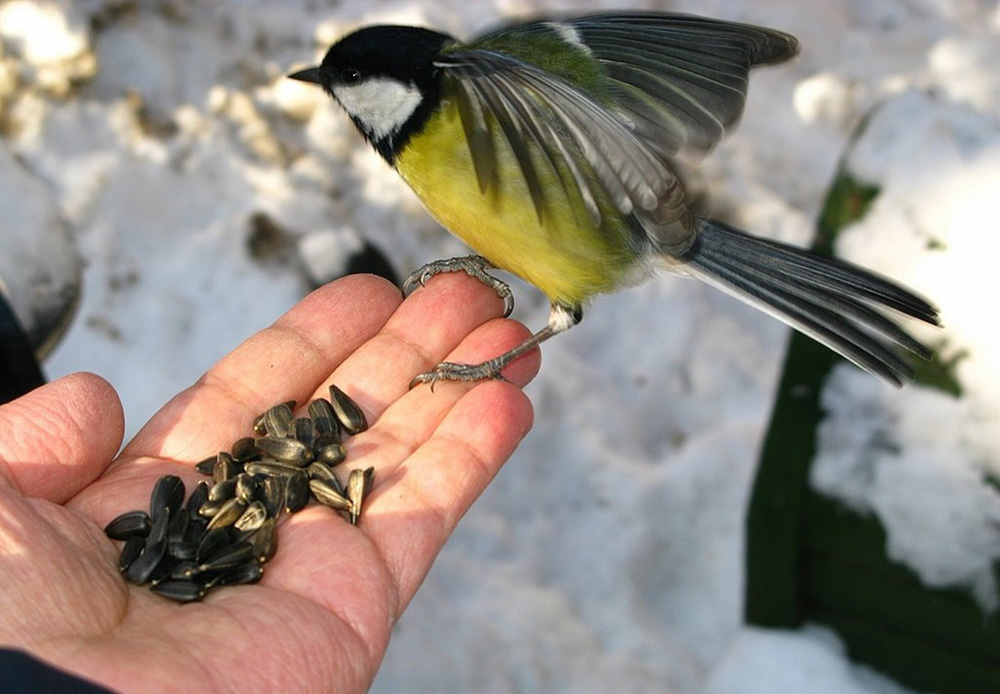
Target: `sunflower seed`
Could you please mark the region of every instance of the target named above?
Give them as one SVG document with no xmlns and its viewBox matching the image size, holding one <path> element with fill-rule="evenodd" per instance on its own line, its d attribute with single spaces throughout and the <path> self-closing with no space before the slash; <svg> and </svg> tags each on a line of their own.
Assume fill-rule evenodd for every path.
<svg viewBox="0 0 1000 694">
<path fill-rule="evenodd" d="M 231 499 L 220 499 L 216 500 L 207 500 L 200 506 L 199 511 L 200 516 L 207 519 L 211 519 L 215 517 L 221 509 Z"/>
<path fill-rule="evenodd" d="M 309 478 L 301 469 L 297 474 L 292 476 L 287 479 L 285 487 L 285 509 L 290 513 L 296 513 L 305 507 L 308 503 L 310 497 L 309 482 Z"/>
<path fill-rule="evenodd" d="M 234 526 L 238 529 L 245 532 L 257 531 L 267 518 L 267 511 L 263 503 L 259 501 L 255 501 L 248 505 L 241 516 L 235 521 Z"/>
<path fill-rule="evenodd" d="M 206 518 L 199 515 L 198 517 L 192 518 L 189 523 L 187 531 L 185 535 L 185 541 L 191 541 L 198 542 L 205 533 L 209 519 Z"/>
<path fill-rule="evenodd" d="M 208 496 L 208 501 L 224 501 L 233 498 L 235 494 L 237 482 L 237 478 L 235 476 L 220 482 L 216 483 L 209 489 Z"/>
<path fill-rule="evenodd" d="M 146 538 L 150 531 L 152 523 L 150 516 L 144 511 L 138 510 L 121 514 L 106 525 L 104 531 L 107 536 L 114 540 L 127 540 L 132 537 Z"/>
<path fill-rule="evenodd" d="M 183 505 L 185 494 L 184 482 L 178 477 L 171 475 L 164 475 L 156 483 L 151 494 L 150 507 L 150 514 L 155 517 L 158 510 L 164 509 L 168 515 L 172 513 Z"/>
<path fill-rule="evenodd" d="M 340 439 L 340 427 L 335 412 L 331 403 L 322 397 L 310 403 L 308 409 L 309 414 L 313 421 L 317 434 L 333 434 L 337 443 Z"/>
<path fill-rule="evenodd" d="M 266 510 L 268 517 L 275 517 L 283 510 L 284 506 L 286 478 L 279 476 L 267 476 L 262 483 L 261 498 Z"/>
<path fill-rule="evenodd" d="M 177 580 L 188 580 L 198 574 L 198 566 L 197 562 L 189 560 L 183 560 L 175 563 L 171 568 L 170 579 Z"/>
<path fill-rule="evenodd" d="M 199 544 L 198 540 L 184 540 L 175 542 L 168 542 L 168 555 L 176 559 L 184 561 L 187 560 L 194 560 L 197 556 Z"/>
<path fill-rule="evenodd" d="M 350 517 L 352 525 L 356 525 L 361 513 L 363 503 L 365 498 L 370 490 L 374 473 L 374 468 L 370 467 L 364 470 L 357 468 L 350 472 L 346 489 L 348 498 L 351 503 Z"/>
<path fill-rule="evenodd" d="M 131 583 L 140 585 L 148 582 L 166 554 L 167 542 L 163 540 L 149 545 L 147 544 L 137 558 L 129 564 L 123 573 L 124 578 Z"/>
<path fill-rule="evenodd" d="M 299 466 L 307 465 L 313 458 L 311 450 L 304 444 L 296 439 L 286 438 L 277 438 L 270 436 L 266 436 L 257 439 L 254 444 L 262 453 L 279 461 Z"/>
<path fill-rule="evenodd" d="M 259 529 L 251 536 L 250 540 L 253 547 L 253 552 L 258 562 L 263 563 L 270 560 L 274 556 L 277 546 L 277 525 L 276 521 L 273 517 L 265 520 Z"/>
<path fill-rule="evenodd" d="M 240 466 L 238 465 L 230 454 L 224 451 L 220 451 L 217 455 L 217 459 L 212 474 L 214 483 L 218 484 L 236 476 L 240 470 Z"/>
<path fill-rule="evenodd" d="M 220 551 L 225 547 L 232 544 L 236 532 L 231 526 L 219 527 L 206 532 L 200 541 L 196 555 L 196 560 L 200 562 Z"/>
<path fill-rule="evenodd" d="M 165 507 L 158 510 L 154 510 L 152 517 L 152 525 L 149 533 L 146 539 L 147 546 L 166 540 L 171 517 Z"/>
<path fill-rule="evenodd" d="M 252 424 L 252 428 L 255 433 L 262 436 L 266 434 L 266 425 L 267 411 L 256 416 Z"/>
<path fill-rule="evenodd" d="M 139 556 L 145 547 L 145 537 L 133 536 L 126 540 L 122 550 L 119 562 L 119 570 L 124 573 Z"/>
<path fill-rule="evenodd" d="M 253 437 L 243 437 L 234 442 L 231 447 L 231 455 L 237 463 L 244 463 L 259 458 L 259 453 L 255 447 Z"/>
<path fill-rule="evenodd" d="M 212 586 L 237 585 L 253 584 L 259 582 L 262 577 L 264 570 L 262 564 L 252 559 L 243 565 L 231 567 L 227 569 L 210 582 Z"/>
<path fill-rule="evenodd" d="M 183 541 L 186 535 L 190 522 L 190 516 L 186 510 L 173 514 L 167 529 L 167 536 L 168 542 L 173 543 Z"/>
<path fill-rule="evenodd" d="M 330 466 L 338 465 L 346 459 L 346 452 L 344 447 L 337 443 L 331 443 L 321 447 L 316 450 L 315 459 Z"/>
<path fill-rule="evenodd" d="M 255 500 L 259 493 L 260 484 L 253 476 L 245 472 L 238 474 L 236 481 L 236 487 L 235 492 L 237 497 L 242 499 L 249 504 Z"/>
<path fill-rule="evenodd" d="M 330 483 L 321 479 L 311 479 L 309 482 L 309 487 L 313 496 L 318 502 L 336 510 L 343 511 L 353 511 L 354 506 L 351 501 L 338 492 Z"/>
<path fill-rule="evenodd" d="M 212 475 L 217 459 L 217 455 L 214 455 L 199 462 L 195 466 L 196 470 L 201 473 L 207 475 Z"/>
<path fill-rule="evenodd" d="M 245 510 L 247 505 L 243 499 L 237 498 L 232 498 L 225 502 L 222 506 L 209 522 L 206 530 L 210 531 L 216 528 L 224 527 L 232 525 L 239 519 Z"/>
<path fill-rule="evenodd" d="M 294 401 L 292 404 L 284 403 L 275 406 L 269 409 L 265 414 L 264 422 L 267 435 L 272 437 L 283 438 L 289 436 L 291 432 L 291 428 L 294 417 L 292 410 L 294 406 Z"/>
<path fill-rule="evenodd" d="M 322 462 L 313 462 L 306 470 L 310 479 L 318 479 L 328 483 L 341 495 L 345 494 L 338 478 L 330 466 Z"/>
<path fill-rule="evenodd" d="M 166 580 L 151 587 L 152 591 L 160 595 L 178 602 L 188 603 L 202 600 L 206 592 L 205 588 L 189 580 Z"/>
<path fill-rule="evenodd" d="M 354 435 L 366 430 L 368 426 L 365 415 L 358 405 L 343 391 L 335 385 L 330 385 L 330 401 L 337 419 L 343 430 L 349 434 Z"/>
<path fill-rule="evenodd" d="M 154 586 L 162 582 L 169 580 L 172 570 L 174 562 L 169 557 L 165 555 L 149 577 L 147 582 L 152 586 Z"/>
<path fill-rule="evenodd" d="M 186 506 L 188 513 L 192 520 L 200 519 L 199 510 L 202 504 L 208 499 L 209 485 L 207 481 L 201 480 L 196 486 L 189 497 Z"/>
<path fill-rule="evenodd" d="M 298 417 L 293 422 L 293 432 L 294 438 L 308 448 L 312 447 L 314 439 L 317 433 L 313 420 L 307 417 Z"/>
<path fill-rule="evenodd" d="M 256 476 L 260 475 L 265 478 L 274 476 L 286 479 L 300 472 L 301 468 L 280 462 L 274 459 L 266 461 L 255 461 L 246 464 L 244 469 L 249 474 Z"/>
<path fill-rule="evenodd" d="M 198 567 L 199 572 L 203 572 L 227 569 L 244 564 L 249 561 L 253 560 L 254 555 L 253 546 L 251 542 L 244 540 L 233 543 L 224 549 L 204 560 Z"/>
</svg>

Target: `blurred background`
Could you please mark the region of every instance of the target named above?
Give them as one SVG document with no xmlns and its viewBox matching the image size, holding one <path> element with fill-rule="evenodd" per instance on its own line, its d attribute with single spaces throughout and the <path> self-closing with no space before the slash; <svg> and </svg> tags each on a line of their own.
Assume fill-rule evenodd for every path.
<svg viewBox="0 0 1000 694">
<path fill-rule="evenodd" d="M 49 379 L 80 370 L 97 372 L 117 387 L 132 434 L 170 397 L 251 334 L 269 324 L 315 286 L 361 267 L 405 275 L 425 261 L 464 254 L 463 246 L 440 229 L 322 91 L 283 76 L 318 59 L 339 35 L 365 22 L 423 24 L 465 38 L 503 19 L 535 12 L 630 9 L 688 12 L 779 28 L 800 38 L 803 54 L 793 62 L 753 72 L 744 120 L 690 177 L 691 196 L 710 215 L 765 236 L 808 246 L 824 213 L 842 210 L 836 252 L 901 280 L 939 303 L 947 330 L 916 333 L 939 351 L 938 376 L 898 392 L 842 363 L 811 390 L 822 410 L 807 483 L 886 528 L 885 552 L 929 587 L 961 591 L 992 621 L 998 606 L 996 562 L 1000 555 L 1000 340 L 995 329 L 1000 166 L 1000 5 L 984 0 L 728 0 L 574 3 L 539 0 L 286 0 L 0 0 L 0 290 L 20 328 L 0 332 L 9 343 L 8 371 L 32 383 L 33 350 Z M 542 372 L 528 390 L 536 409 L 536 428 L 460 526 L 398 627 L 373 692 L 496 692 L 860 693 L 912 691 L 848 657 L 840 634 L 816 620 L 778 631 L 745 624 L 746 518 L 760 453 L 782 376 L 789 331 L 784 326 L 698 283 L 659 277 L 641 287 L 595 301 L 581 326 L 545 346 Z M 547 302 L 527 286 L 516 282 L 517 317 L 535 329 L 545 322 Z"/>
</svg>

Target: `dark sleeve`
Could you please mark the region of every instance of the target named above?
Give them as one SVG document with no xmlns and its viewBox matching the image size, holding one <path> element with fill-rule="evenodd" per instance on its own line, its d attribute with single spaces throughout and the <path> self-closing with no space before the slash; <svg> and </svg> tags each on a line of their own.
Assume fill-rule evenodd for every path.
<svg viewBox="0 0 1000 694">
<path fill-rule="evenodd" d="M 50 666 L 21 651 L 0 648 L 0 694 L 115 694 L 113 691 Z"/>
</svg>

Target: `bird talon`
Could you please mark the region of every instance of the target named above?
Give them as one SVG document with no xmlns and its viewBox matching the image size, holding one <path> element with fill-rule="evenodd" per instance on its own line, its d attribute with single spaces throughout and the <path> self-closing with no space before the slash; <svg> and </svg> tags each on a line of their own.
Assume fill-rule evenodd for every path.
<svg viewBox="0 0 1000 694">
<path fill-rule="evenodd" d="M 478 280 L 494 291 L 504 302 L 504 310 L 503 317 L 509 317 L 514 310 L 514 302 L 513 293 L 508 284 L 490 275 L 487 270 L 494 267 L 491 263 L 481 256 L 474 255 L 434 261 L 426 264 L 409 275 L 401 287 L 405 299 L 417 289 L 426 286 L 427 281 L 438 274 L 461 271 Z"/>
<path fill-rule="evenodd" d="M 468 364 L 449 362 L 442 362 L 429 371 L 417 375 L 410 381 L 409 390 L 421 384 L 429 384 L 432 393 L 436 384 L 441 381 L 473 382 L 483 380 L 507 380 L 500 372 L 500 368 L 490 362 L 478 364 Z"/>
</svg>

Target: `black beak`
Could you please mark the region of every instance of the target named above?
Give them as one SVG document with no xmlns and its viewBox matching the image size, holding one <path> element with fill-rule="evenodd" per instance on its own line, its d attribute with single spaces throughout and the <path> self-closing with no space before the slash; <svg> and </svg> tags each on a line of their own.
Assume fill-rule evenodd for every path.
<svg viewBox="0 0 1000 694">
<path fill-rule="evenodd" d="M 311 67 L 288 75 L 288 78 L 311 83 L 320 84 L 320 71 L 319 67 Z"/>
</svg>

